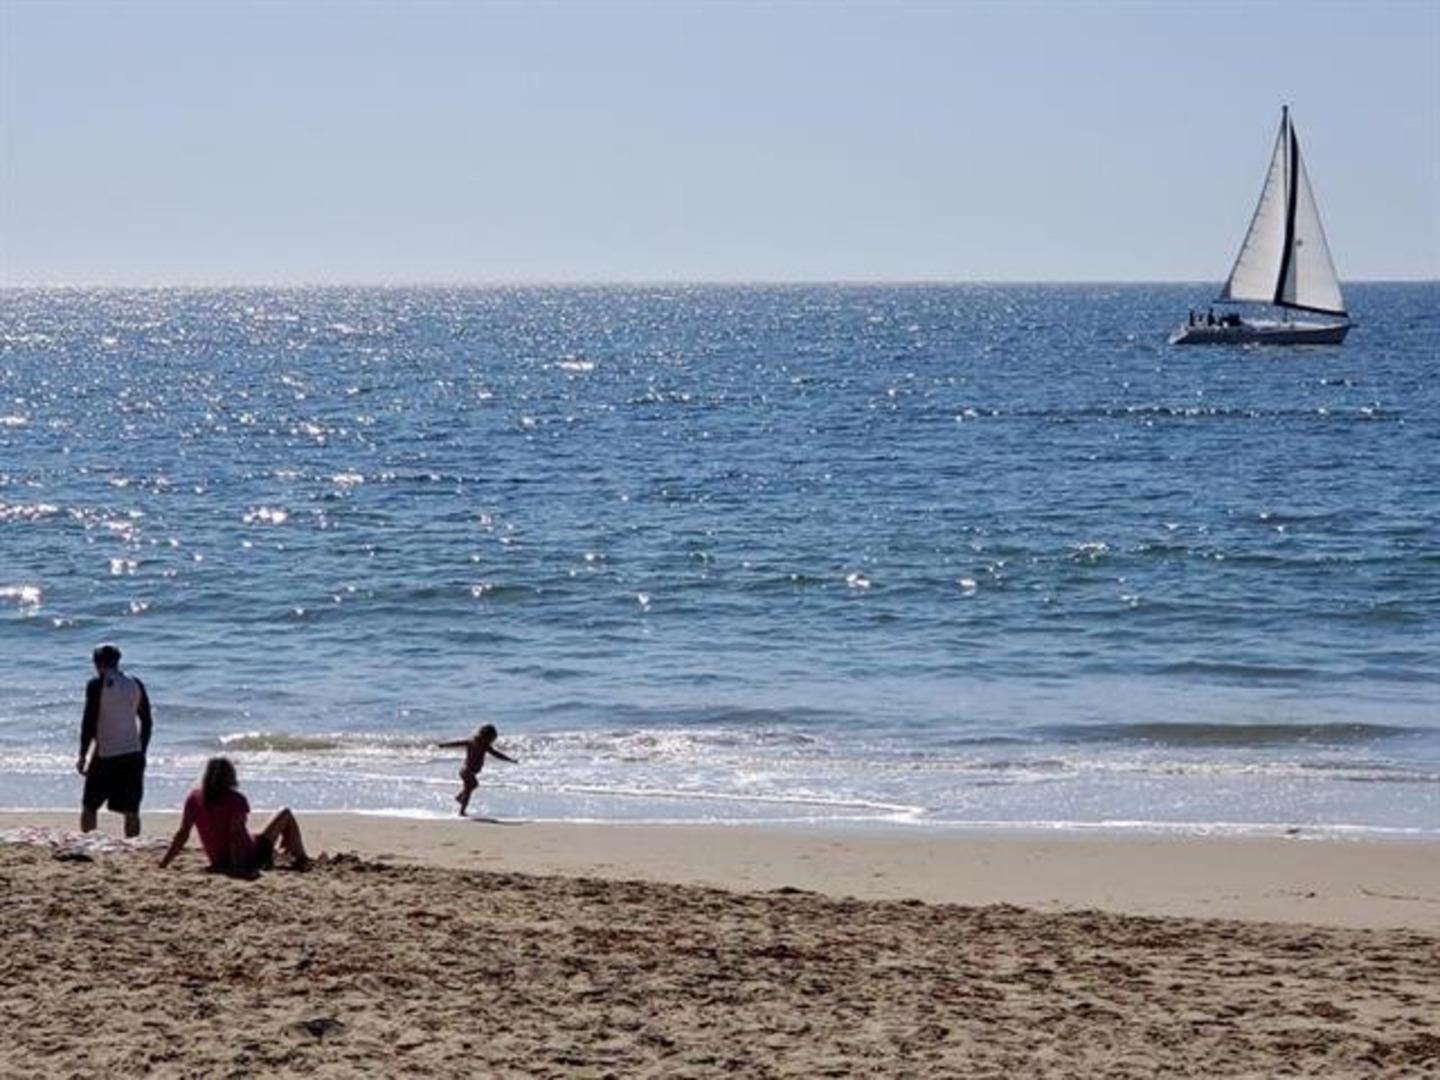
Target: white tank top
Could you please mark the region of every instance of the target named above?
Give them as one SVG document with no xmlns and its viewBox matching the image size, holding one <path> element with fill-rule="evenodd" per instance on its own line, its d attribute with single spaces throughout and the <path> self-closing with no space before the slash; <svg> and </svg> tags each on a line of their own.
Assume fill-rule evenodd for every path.
<svg viewBox="0 0 1440 1080">
<path fill-rule="evenodd" d="M 142 748 L 137 716 L 141 694 L 139 683 L 119 671 L 110 671 L 101 676 L 101 692 L 96 729 L 96 753 L 100 758 L 140 752 Z"/>
</svg>

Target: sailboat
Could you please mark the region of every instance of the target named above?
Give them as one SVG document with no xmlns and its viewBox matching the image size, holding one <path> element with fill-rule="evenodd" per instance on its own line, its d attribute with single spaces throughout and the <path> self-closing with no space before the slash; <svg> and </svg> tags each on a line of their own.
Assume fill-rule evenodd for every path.
<svg viewBox="0 0 1440 1080">
<path fill-rule="evenodd" d="M 1281 309 L 1282 318 L 1268 319 L 1228 313 L 1194 314 L 1170 336 L 1169 344 L 1341 344 L 1351 326 L 1289 111 L 1286 105 L 1260 199 L 1229 277 L 1217 303 L 1258 303 Z M 1322 319 L 1295 319 L 1292 311 L 1327 317 Z"/>
</svg>

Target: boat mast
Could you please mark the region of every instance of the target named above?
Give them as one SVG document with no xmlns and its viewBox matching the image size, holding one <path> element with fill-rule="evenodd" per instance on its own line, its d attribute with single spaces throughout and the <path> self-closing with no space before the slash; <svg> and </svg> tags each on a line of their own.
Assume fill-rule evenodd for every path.
<svg viewBox="0 0 1440 1080">
<path fill-rule="evenodd" d="M 1296 179 L 1298 172 L 1298 146 L 1289 117 L 1288 104 L 1282 106 L 1282 128 L 1284 135 L 1284 154 L 1283 158 L 1285 190 L 1284 236 L 1281 251 L 1281 259 L 1274 291 L 1273 303 L 1278 307 L 1289 310 L 1283 299 L 1283 293 L 1293 254 L 1298 185 Z"/>
</svg>

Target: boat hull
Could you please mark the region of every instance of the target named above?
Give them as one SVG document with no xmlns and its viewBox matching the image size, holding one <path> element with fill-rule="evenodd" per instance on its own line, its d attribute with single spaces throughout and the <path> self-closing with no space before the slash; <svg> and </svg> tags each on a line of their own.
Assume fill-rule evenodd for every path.
<svg viewBox="0 0 1440 1080">
<path fill-rule="evenodd" d="M 1350 328 L 1350 323 L 1284 322 L 1271 322 L 1255 320 L 1242 320 L 1232 325 L 1183 325 L 1170 336 L 1169 343 L 1173 345 L 1240 345 L 1253 344 L 1276 345 L 1337 345 L 1343 342 Z"/>
</svg>

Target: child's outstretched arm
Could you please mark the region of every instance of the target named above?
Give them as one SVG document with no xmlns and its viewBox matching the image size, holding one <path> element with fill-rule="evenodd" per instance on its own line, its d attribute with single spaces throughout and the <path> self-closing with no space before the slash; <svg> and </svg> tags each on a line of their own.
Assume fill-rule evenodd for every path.
<svg viewBox="0 0 1440 1080">
<path fill-rule="evenodd" d="M 439 748 L 459 748 L 469 746 L 473 739 L 462 739 L 440 742 L 436 744 Z"/>
<path fill-rule="evenodd" d="M 500 751 L 492 746 L 487 748 L 487 752 L 491 755 L 503 761 L 511 763 L 518 763 L 517 760 Z"/>
</svg>

